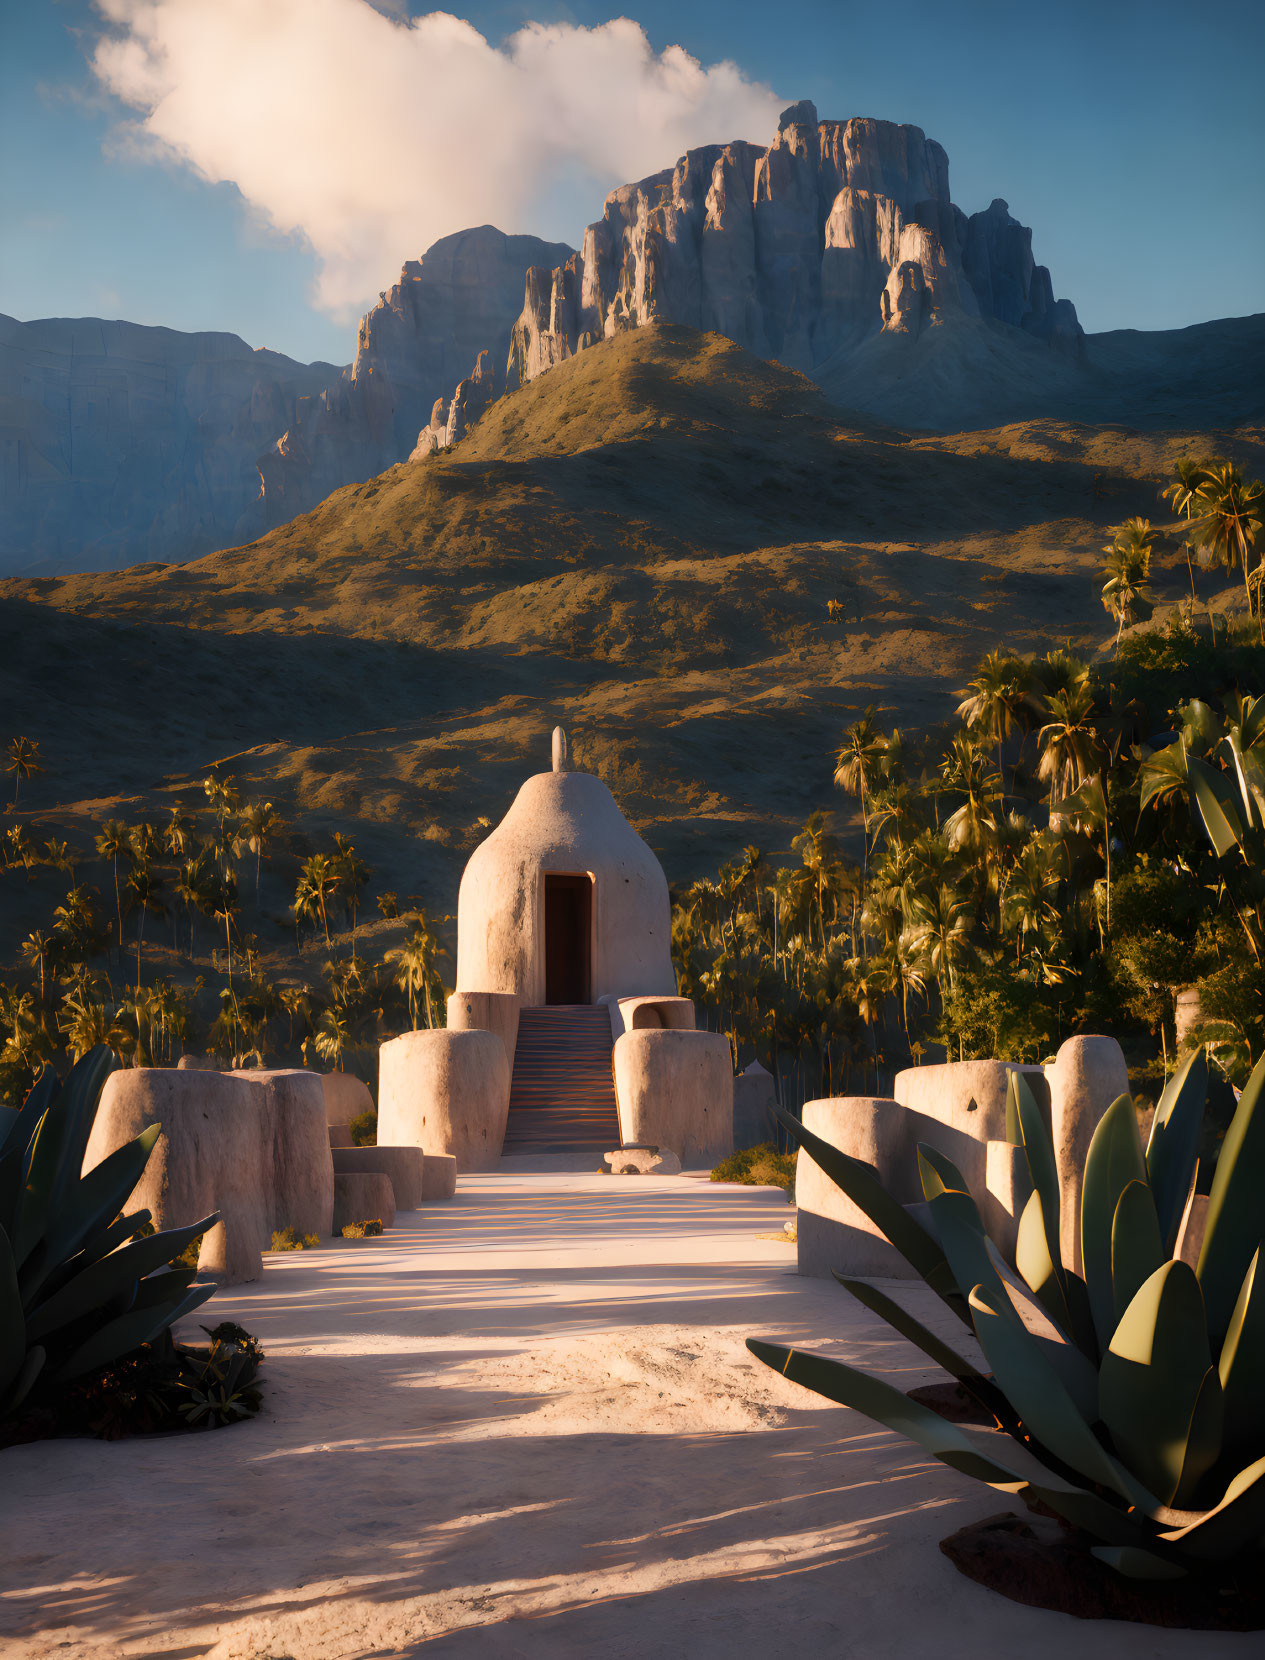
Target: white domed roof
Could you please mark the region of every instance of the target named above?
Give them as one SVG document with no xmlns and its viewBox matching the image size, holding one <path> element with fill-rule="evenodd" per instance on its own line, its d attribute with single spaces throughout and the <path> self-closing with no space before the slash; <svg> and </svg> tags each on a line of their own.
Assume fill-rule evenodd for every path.
<svg viewBox="0 0 1265 1660">
<path fill-rule="evenodd" d="M 590 1002 L 606 995 L 668 995 L 677 990 L 670 955 L 670 905 L 666 880 L 653 852 L 627 822 L 606 785 L 593 774 L 553 770 L 526 779 L 503 821 L 472 854 L 462 879 L 458 907 L 458 990 L 513 992 L 528 1006 L 545 1002 L 545 877 L 550 874 L 592 878 Z"/>
</svg>

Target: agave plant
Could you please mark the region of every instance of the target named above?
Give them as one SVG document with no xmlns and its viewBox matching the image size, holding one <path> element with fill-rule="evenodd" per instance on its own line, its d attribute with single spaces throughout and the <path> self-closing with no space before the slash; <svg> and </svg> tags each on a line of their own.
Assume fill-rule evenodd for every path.
<svg viewBox="0 0 1265 1660">
<path fill-rule="evenodd" d="M 101 1089 L 116 1060 L 109 1049 L 98 1046 L 76 1063 L 63 1083 L 46 1067 L 20 1109 L 0 1108 L 0 1418 L 13 1411 L 37 1388 L 54 1387 L 98 1368 L 143 1345 L 213 1295 L 215 1286 L 192 1286 L 196 1270 L 168 1267 L 195 1237 L 219 1219 L 216 1214 L 183 1228 L 153 1232 L 148 1210 L 119 1214 L 146 1166 L 161 1129 L 154 1124 L 85 1175 L 80 1172 Z"/>
<path fill-rule="evenodd" d="M 1121 1096 L 1100 1119 L 1087 1154 L 1079 1219 L 1083 1277 L 1061 1259 L 1059 1187 L 1050 1130 L 1022 1074 L 1012 1074 L 1007 1133 L 1025 1149 L 1033 1189 L 1021 1216 L 1014 1265 L 1004 1261 L 955 1165 L 925 1144 L 917 1149 L 925 1206 L 906 1209 L 885 1191 L 870 1168 L 828 1145 L 779 1112 L 803 1148 L 872 1221 L 977 1339 L 989 1370 L 980 1369 L 874 1286 L 836 1273 L 843 1287 L 951 1374 L 995 1418 L 992 1430 L 951 1423 L 886 1382 L 824 1357 L 750 1339 L 755 1356 L 812 1390 L 902 1432 L 947 1465 L 1031 1504 L 1037 1501 L 1095 1540 L 1091 1553 L 1124 1575 L 1168 1579 L 1218 1563 L 1260 1567 L 1265 1541 L 1265 1297 L 1265 1059 L 1255 1066 L 1217 1160 L 1197 1266 L 1172 1256 L 1194 1181 L 1208 1075 L 1202 1050 L 1190 1057 L 1162 1095 L 1144 1153 L 1131 1098 Z"/>
</svg>

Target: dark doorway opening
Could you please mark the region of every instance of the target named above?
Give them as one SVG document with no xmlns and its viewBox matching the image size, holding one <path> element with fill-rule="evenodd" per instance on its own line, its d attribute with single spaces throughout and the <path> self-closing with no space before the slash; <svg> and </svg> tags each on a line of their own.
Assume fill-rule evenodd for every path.
<svg viewBox="0 0 1265 1660">
<path fill-rule="evenodd" d="M 588 875 L 545 875 L 545 1000 L 547 1004 L 588 1004 L 591 999 L 590 955 L 592 880 Z"/>
</svg>

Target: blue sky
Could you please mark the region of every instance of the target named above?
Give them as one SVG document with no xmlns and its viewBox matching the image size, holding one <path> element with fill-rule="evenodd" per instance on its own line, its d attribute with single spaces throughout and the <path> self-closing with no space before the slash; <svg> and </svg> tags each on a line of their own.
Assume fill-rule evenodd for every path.
<svg viewBox="0 0 1265 1660">
<path fill-rule="evenodd" d="M 904 0 L 894 7 L 843 0 L 677 0 L 648 0 L 628 8 L 658 50 L 677 42 L 707 66 L 725 58 L 784 99 L 813 98 L 822 116 L 869 115 L 918 124 L 949 151 L 953 198 L 968 213 L 1004 196 L 1016 217 L 1033 227 L 1036 257 L 1051 267 L 1056 293 L 1073 299 L 1087 329 L 1172 327 L 1265 309 L 1265 103 L 1260 94 L 1265 4 L 1221 0 L 1194 6 L 1162 0 L 1076 0 L 1046 8 L 979 0 Z M 270 231 L 231 182 L 207 183 L 171 160 L 145 160 L 118 139 L 126 108 L 103 89 L 87 62 L 102 26 L 88 0 L 0 0 L 0 310 L 16 316 L 103 315 L 188 329 L 224 329 L 303 358 L 349 359 L 355 327 L 313 303 L 322 263 L 305 234 Z M 613 178 L 596 165 L 560 169 L 530 224 L 506 225 L 576 242 Z M 452 6 L 495 45 L 528 21 L 595 26 L 618 14 L 607 5 L 541 3 Z M 373 289 L 386 286 L 429 237 L 410 244 L 411 226 L 388 226 Z M 676 159 L 670 137 L 659 166 Z"/>
</svg>

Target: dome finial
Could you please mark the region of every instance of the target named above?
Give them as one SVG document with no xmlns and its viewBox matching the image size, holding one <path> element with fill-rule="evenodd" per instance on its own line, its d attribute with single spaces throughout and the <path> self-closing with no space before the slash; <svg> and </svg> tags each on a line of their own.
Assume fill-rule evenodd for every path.
<svg viewBox="0 0 1265 1660">
<path fill-rule="evenodd" d="M 552 738 L 552 770 L 556 773 L 567 772 L 571 770 L 569 745 L 566 730 L 559 724 L 553 729 Z"/>
</svg>

